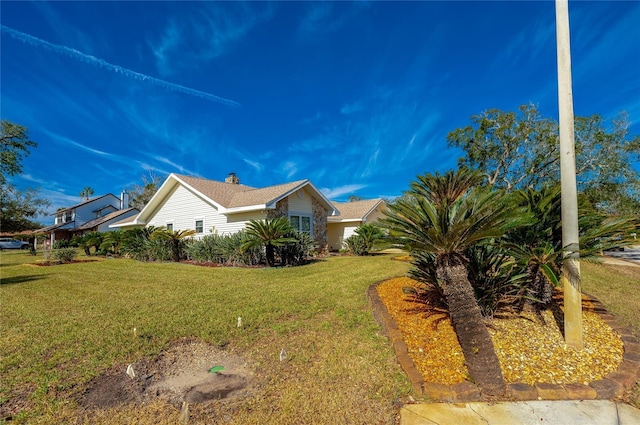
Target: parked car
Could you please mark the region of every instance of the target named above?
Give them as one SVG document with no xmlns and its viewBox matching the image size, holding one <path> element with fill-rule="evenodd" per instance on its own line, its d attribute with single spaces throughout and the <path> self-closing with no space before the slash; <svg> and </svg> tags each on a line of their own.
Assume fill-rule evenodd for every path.
<svg viewBox="0 0 640 425">
<path fill-rule="evenodd" d="M 29 243 L 15 239 L 9 238 L 0 238 L 0 250 L 11 249 L 29 249 L 30 247 Z"/>
</svg>

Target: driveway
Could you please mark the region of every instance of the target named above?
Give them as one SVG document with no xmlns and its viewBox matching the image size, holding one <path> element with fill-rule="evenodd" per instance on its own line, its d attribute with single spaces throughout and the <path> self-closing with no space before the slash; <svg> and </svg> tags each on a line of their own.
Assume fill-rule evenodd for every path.
<svg viewBox="0 0 640 425">
<path fill-rule="evenodd" d="M 625 247 L 623 251 L 605 251 L 605 258 L 608 257 L 627 261 L 635 264 L 640 265 L 640 245 L 635 245 L 631 246 Z"/>
</svg>

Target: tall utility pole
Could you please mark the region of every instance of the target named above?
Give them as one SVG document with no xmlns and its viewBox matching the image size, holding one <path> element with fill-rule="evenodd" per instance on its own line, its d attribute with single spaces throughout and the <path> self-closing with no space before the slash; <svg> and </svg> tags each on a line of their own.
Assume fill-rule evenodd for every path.
<svg viewBox="0 0 640 425">
<path fill-rule="evenodd" d="M 577 193 L 575 158 L 574 116 L 573 111 L 568 2 L 568 0 L 555 0 L 557 48 L 560 154 L 562 242 L 565 250 L 561 280 L 564 288 L 564 320 L 565 342 L 569 346 L 581 351 L 583 344 L 581 290 Z"/>
</svg>

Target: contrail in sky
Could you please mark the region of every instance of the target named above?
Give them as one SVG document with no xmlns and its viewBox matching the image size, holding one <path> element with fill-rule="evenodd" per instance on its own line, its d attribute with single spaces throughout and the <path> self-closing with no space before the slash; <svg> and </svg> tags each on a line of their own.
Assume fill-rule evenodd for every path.
<svg viewBox="0 0 640 425">
<path fill-rule="evenodd" d="M 133 79 L 150 83 L 160 87 L 193 96 L 227 105 L 232 106 L 241 106 L 237 102 L 208 93 L 169 82 L 143 74 L 109 63 L 103 60 L 68 47 L 51 43 L 41 39 L 5 26 L 0 24 L 2 33 L 6 34 L 21 42 L 46 49 L 50 51 L 66 55 L 72 58 L 94 65 L 98 66 Z"/>
</svg>

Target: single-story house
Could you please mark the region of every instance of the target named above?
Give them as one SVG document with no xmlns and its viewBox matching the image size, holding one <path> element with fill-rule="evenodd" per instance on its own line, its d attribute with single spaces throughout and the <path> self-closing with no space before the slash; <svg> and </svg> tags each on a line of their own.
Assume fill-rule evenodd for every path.
<svg viewBox="0 0 640 425">
<path fill-rule="evenodd" d="M 116 230 L 109 227 L 111 224 L 136 215 L 139 211 L 138 209 L 129 207 L 129 196 L 127 191 L 123 191 L 120 198 L 112 194 L 108 194 L 86 200 L 70 207 L 61 209 L 55 212 L 55 220 L 54 224 L 38 230 L 35 233 L 48 234 L 52 245 L 56 240 L 66 240 L 76 235 L 80 235 L 94 231 L 106 232 Z"/>
<path fill-rule="evenodd" d="M 250 220 L 270 219 L 281 216 L 288 217 L 293 226 L 299 231 L 308 232 L 317 243 L 320 250 L 328 250 L 328 239 L 327 218 L 339 213 L 333 205 L 309 180 L 301 180 L 283 184 L 261 188 L 255 188 L 241 184 L 237 176 L 233 172 L 222 182 L 171 173 L 145 207 L 134 217 L 112 224 L 110 228 L 163 227 L 173 231 L 195 229 L 197 238 L 210 234 L 232 234 L 244 229 Z"/>
<path fill-rule="evenodd" d="M 335 202 L 333 203 L 339 214 L 328 217 L 328 234 L 329 250 L 336 251 L 344 248 L 344 241 L 349 237 L 354 234 L 357 227 L 365 223 L 375 223 L 380 219 L 385 217 L 384 212 L 387 208 L 383 199 L 379 199 L 364 200 L 341 203 Z"/>
</svg>

